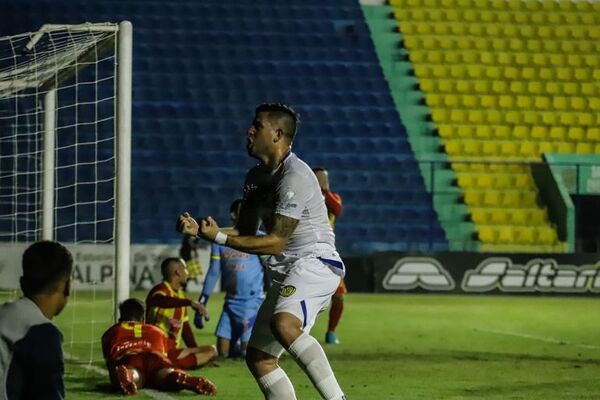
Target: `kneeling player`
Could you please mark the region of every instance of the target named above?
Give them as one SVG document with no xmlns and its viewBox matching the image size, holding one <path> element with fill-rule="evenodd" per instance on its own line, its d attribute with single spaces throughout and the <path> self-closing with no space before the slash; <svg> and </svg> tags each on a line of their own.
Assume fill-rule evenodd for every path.
<svg viewBox="0 0 600 400">
<path fill-rule="evenodd" d="M 188 375 L 182 370 L 174 367 L 173 363 L 167 358 L 167 352 L 169 348 L 169 341 L 166 335 L 157 327 L 144 323 L 145 312 L 143 303 L 136 299 L 128 299 L 119 305 L 120 317 L 119 322 L 107 330 L 102 337 L 102 346 L 104 355 L 112 384 L 121 390 L 124 394 L 131 395 L 137 394 L 139 388 L 146 387 L 162 390 L 179 390 L 186 389 L 202 395 L 215 395 L 217 391 L 215 385 L 207 379 Z"/>
</svg>

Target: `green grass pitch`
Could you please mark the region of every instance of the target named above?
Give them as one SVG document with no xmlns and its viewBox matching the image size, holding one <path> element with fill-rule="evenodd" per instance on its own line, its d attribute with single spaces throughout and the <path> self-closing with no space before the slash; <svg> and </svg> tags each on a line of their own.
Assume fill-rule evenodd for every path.
<svg viewBox="0 0 600 400">
<path fill-rule="evenodd" d="M 600 399 L 600 300 L 592 298 L 546 297 L 348 294 L 345 311 L 338 330 L 341 346 L 324 346 L 336 374 L 348 398 L 356 400 L 431 399 Z M 65 352 L 82 360 L 94 359 L 91 363 L 70 361 L 66 362 L 66 384 L 68 399 L 111 399 L 124 398 L 109 389 L 100 352 L 99 337 L 110 322 L 110 304 L 105 295 L 95 295 L 92 303 L 90 294 L 75 294 L 73 300 L 56 320 L 65 335 Z M 218 399 L 261 399 L 262 395 L 242 361 L 225 360 L 219 366 L 196 371 L 215 382 L 219 390 Z M 282 364 L 295 386 L 298 399 L 319 399 L 318 394 L 296 364 L 288 357 L 283 357 Z M 213 334 L 222 303 L 222 295 L 213 295 L 209 305 L 213 317 L 204 330 L 196 331 L 200 344 L 215 343 Z M 188 392 L 170 393 L 164 397 L 152 392 L 141 392 L 137 398 L 189 398 L 197 395 Z M 312 334 L 321 341 L 324 336 L 327 314 L 322 314 Z M 143 298 L 144 293 L 136 293 L 137 297 Z"/>
</svg>

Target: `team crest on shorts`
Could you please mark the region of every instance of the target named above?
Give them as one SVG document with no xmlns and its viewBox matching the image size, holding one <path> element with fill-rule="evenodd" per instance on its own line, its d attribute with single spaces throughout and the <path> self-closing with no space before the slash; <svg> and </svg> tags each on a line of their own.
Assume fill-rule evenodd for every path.
<svg viewBox="0 0 600 400">
<path fill-rule="evenodd" d="M 293 295 L 296 291 L 296 289 L 294 286 L 290 285 L 285 285 L 281 287 L 279 293 L 282 297 L 289 297 Z"/>
</svg>

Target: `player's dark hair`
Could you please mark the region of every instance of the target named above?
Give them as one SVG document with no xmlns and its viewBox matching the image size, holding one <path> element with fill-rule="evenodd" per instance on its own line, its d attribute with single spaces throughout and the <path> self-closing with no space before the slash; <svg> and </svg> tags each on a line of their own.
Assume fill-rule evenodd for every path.
<svg viewBox="0 0 600 400">
<path fill-rule="evenodd" d="M 37 294 L 45 292 L 51 292 L 59 281 L 71 275 L 73 266 L 73 259 L 71 254 L 68 249 L 58 242 L 46 241 L 41 241 L 33 244 L 26 249 L 22 257 L 22 266 L 23 274 L 20 280 L 21 289 L 26 297 L 30 297 Z"/>
<path fill-rule="evenodd" d="M 230 208 L 230 212 L 233 212 L 238 213 L 239 209 L 239 207 L 243 202 L 245 200 L 241 199 L 236 199 L 231 203 Z"/>
<path fill-rule="evenodd" d="M 285 136 L 289 138 L 290 142 L 293 142 L 297 131 L 297 126 L 300 122 L 299 118 L 299 114 L 294 111 L 290 106 L 282 103 L 263 103 L 258 106 L 255 111 L 256 115 L 262 112 L 267 112 L 270 120 L 275 121 L 282 130 Z"/>
<path fill-rule="evenodd" d="M 317 167 L 313 167 L 312 169 L 313 173 L 322 172 L 327 172 L 327 170 L 325 168 L 318 166 Z"/>
<path fill-rule="evenodd" d="M 161 268 L 161 273 L 164 279 L 169 279 L 170 277 L 169 265 L 173 262 L 181 262 L 181 258 L 175 257 L 168 257 L 162 261 L 160 268 Z"/>
<path fill-rule="evenodd" d="M 144 302 L 134 298 L 130 298 L 119 304 L 119 322 L 126 321 L 137 321 L 142 322 L 144 321 L 145 311 Z"/>
</svg>

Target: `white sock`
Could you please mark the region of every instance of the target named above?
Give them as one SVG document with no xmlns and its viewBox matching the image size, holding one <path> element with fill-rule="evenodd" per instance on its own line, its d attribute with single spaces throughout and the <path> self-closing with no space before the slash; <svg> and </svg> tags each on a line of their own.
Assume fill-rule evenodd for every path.
<svg viewBox="0 0 600 400">
<path fill-rule="evenodd" d="M 288 350 L 289 352 L 308 375 L 316 388 L 324 399 L 329 400 L 341 400 L 345 399 L 344 395 L 336 379 L 326 356 L 322 348 L 316 339 L 306 333 L 302 333 L 291 345 Z"/>
<path fill-rule="evenodd" d="M 258 383 L 264 395 L 266 400 L 297 400 L 293 386 L 286 373 L 280 368 L 278 368 L 273 371 L 259 378 L 258 379 Z"/>
</svg>

